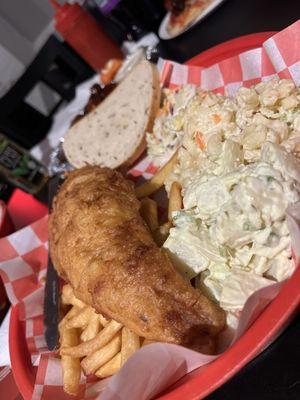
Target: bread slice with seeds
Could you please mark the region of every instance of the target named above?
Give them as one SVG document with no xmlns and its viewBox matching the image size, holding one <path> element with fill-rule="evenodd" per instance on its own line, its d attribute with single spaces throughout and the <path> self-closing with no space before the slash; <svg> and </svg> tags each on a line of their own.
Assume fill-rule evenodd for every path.
<svg viewBox="0 0 300 400">
<path fill-rule="evenodd" d="M 154 119 L 159 107 L 160 97 L 160 90 L 159 75 L 155 66 L 148 61 L 144 60 L 137 64 L 132 70 L 103 102 L 69 129 L 65 136 L 63 146 L 66 157 L 73 166 L 79 168 L 87 164 L 104 166 L 115 168 L 132 164 L 142 153 L 146 146 L 145 133 L 152 130 Z"/>
</svg>

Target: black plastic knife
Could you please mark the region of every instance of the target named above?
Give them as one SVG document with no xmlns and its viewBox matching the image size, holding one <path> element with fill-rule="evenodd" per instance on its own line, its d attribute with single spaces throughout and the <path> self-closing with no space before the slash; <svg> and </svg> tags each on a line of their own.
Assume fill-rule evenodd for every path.
<svg viewBox="0 0 300 400">
<path fill-rule="evenodd" d="M 58 329 L 59 315 L 59 279 L 50 257 L 50 253 L 48 253 L 48 260 L 46 282 L 45 286 L 44 305 L 44 334 L 47 346 L 50 351 L 54 350 L 57 346 L 59 335 Z M 48 199 L 49 211 L 51 210 L 52 206 L 53 199 L 57 192 L 61 179 L 59 175 L 57 175 L 49 181 L 48 192 Z"/>
</svg>

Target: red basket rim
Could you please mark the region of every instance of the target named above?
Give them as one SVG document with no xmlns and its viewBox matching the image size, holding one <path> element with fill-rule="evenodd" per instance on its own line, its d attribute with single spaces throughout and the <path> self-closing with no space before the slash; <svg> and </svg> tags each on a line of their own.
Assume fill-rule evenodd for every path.
<svg viewBox="0 0 300 400">
<path fill-rule="evenodd" d="M 200 53 L 187 61 L 186 64 L 191 65 L 199 66 L 208 67 L 228 58 L 249 50 L 256 48 L 261 47 L 264 41 L 265 41 L 278 32 L 274 31 L 265 31 L 267 32 L 262 32 L 245 35 L 226 41 Z"/>
<path fill-rule="evenodd" d="M 224 383 L 267 346 L 271 338 L 279 334 L 282 329 L 299 307 L 300 301 L 300 288 L 298 283 L 300 279 L 300 269 L 298 268 L 291 279 L 286 283 L 278 295 L 262 314 L 236 343 L 220 357 L 212 363 L 188 374 L 177 383 L 164 392 L 158 399 L 165 400 L 180 400 L 184 399 L 197 400 L 206 396 Z M 25 400 L 29 400 L 32 396 L 35 377 L 35 370 L 32 366 L 26 344 L 23 323 L 19 321 L 18 307 L 12 307 L 9 336 L 9 343 L 12 368 L 17 386 Z M 224 59 L 238 54 L 244 51 L 258 47 L 276 32 L 261 32 L 261 33 L 246 35 L 220 44 L 192 58 L 186 64 L 193 65 L 199 65 L 207 67 Z"/>
</svg>

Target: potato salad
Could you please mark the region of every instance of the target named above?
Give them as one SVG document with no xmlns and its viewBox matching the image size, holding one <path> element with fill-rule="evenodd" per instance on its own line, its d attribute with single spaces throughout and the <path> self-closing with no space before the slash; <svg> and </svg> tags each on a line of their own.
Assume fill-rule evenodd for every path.
<svg viewBox="0 0 300 400">
<path fill-rule="evenodd" d="M 291 251 L 291 241 L 286 212 L 292 206 L 300 216 L 300 170 L 299 166 L 300 144 L 300 90 L 289 80 L 270 80 L 249 88 L 241 87 L 234 99 L 203 91 L 190 85 L 166 92 L 162 111 L 155 124 L 153 137 L 148 137 L 149 150 L 157 159 L 173 152 L 179 147 L 178 162 L 165 183 L 168 192 L 172 182 L 177 181 L 182 186 L 183 209 L 172 214 L 173 227 L 164 245 L 178 270 L 189 280 L 195 278 L 197 283 L 228 312 L 239 313 L 249 296 L 256 290 L 289 277 L 294 269 Z"/>
</svg>

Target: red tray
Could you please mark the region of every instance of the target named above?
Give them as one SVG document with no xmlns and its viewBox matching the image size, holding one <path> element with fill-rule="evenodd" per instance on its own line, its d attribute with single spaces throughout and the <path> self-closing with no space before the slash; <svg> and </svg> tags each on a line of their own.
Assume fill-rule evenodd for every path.
<svg viewBox="0 0 300 400">
<path fill-rule="evenodd" d="M 215 361 L 188 374 L 158 397 L 161 400 L 199 400 L 215 390 L 229 379 L 258 354 L 280 333 L 299 309 L 300 299 L 300 268 L 298 268 L 292 277 L 283 287 L 279 294 L 247 331 L 234 345 Z M 35 370 L 32 366 L 26 345 L 23 325 L 18 319 L 18 308 L 14 307 L 11 314 L 9 343 L 12 368 L 19 390 L 25 400 L 31 399 L 35 376 Z M 204 52 L 190 60 L 187 64 L 209 66 L 226 58 L 254 48 L 260 47 L 265 40 L 274 34 L 274 32 L 265 32 L 244 36 L 224 43 Z"/>
<path fill-rule="evenodd" d="M 6 204 L 1 200 L 0 201 L 0 238 L 8 235 L 13 232 L 14 228 L 14 227 L 9 214 L 7 208 Z"/>
<path fill-rule="evenodd" d="M 239 54 L 246 51 L 262 46 L 262 43 L 272 36 L 277 32 L 274 31 L 267 32 L 263 32 L 246 35 L 224 42 L 209 49 L 190 59 L 186 64 L 191 65 L 201 66 L 208 67 L 228 58 Z"/>
</svg>

